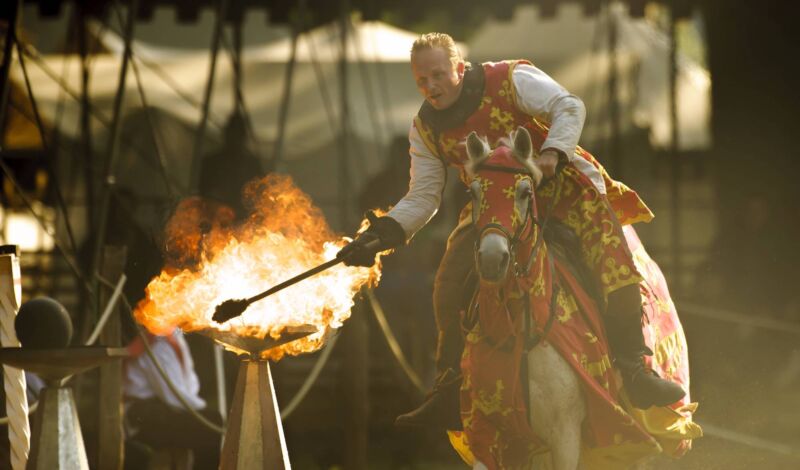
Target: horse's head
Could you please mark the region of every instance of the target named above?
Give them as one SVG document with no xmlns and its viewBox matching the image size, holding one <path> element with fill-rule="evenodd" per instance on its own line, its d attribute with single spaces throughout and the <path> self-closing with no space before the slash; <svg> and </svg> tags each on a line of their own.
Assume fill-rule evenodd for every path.
<svg viewBox="0 0 800 470">
<path fill-rule="evenodd" d="M 533 229 L 532 222 L 536 212 L 533 195 L 535 186 L 541 181 L 542 175 L 533 158 L 533 149 L 530 134 L 521 126 L 510 138 L 507 145 L 501 145 L 493 149 L 473 131 L 467 138 L 467 152 L 469 159 L 464 168 L 468 176 L 473 209 L 472 218 L 474 226 L 479 233 L 476 251 L 476 264 L 482 282 L 499 283 L 505 280 L 516 255 L 515 251 L 521 240 L 528 240 Z"/>
</svg>

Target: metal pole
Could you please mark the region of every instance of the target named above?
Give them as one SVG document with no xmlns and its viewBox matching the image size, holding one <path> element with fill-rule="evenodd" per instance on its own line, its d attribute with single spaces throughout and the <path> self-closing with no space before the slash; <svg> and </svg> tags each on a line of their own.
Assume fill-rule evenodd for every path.
<svg viewBox="0 0 800 470">
<path fill-rule="evenodd" d="M 86 213 L 87 226 L 90 227 L 87 242 L 89 246 L 93 246 L 94 239 L 96 218 L 94 206 L 95 202 L 94 177 L 94 163 L 90 120 L 91 116 L 91 108 L 89 92 L 89 84 L 90 76 L 88 64 L 88 57 L 89 53 L 87 41 L 87 14 L 85 5 L 81 3 L 76 5 L 77 11 L 76 19 L 77 25 L 76 30 L 79 54 L 81 59 L 81 78 L 80 111 L 81 147 L 85 162 L 84 166 Z M 90 268 L 91 260 L 88 260 L 85 267 Z"/>
<path fill-rule="evenodd" d="M 0 67 L 0 129 L 5 129 L 5 119 L 8 106 L 8 98 L 10 90 L 10 86 L 9 77 L 14 45 L 16 41 L 16 30 L 20 7 L 20 0 L 14 2 L 10 9 L 10 16 L 8 21 L 4 47 L 2 64 Z"/>
<path fill-rule="evenodd" d="M 235 99 L 235 106 L 237 109 L 243 106 L 242 81 L 242 18 L 238 18 L 233 24 L 232 37 L 233 35 L 233 47 L 230 55 L 233 71 L 233 91 Z M 243 113 L 243 109 L 239 110 Z"/>
<path fill-rule="evenodd" d="M 680 296 L 682 289 L 681 225 L 680 208 L 680 183 L 681 163 L 679 141 L 677 91 L 677 26 L 676 9 L 673 2 L 670 14 L 670 35 L 669 68 L 670 92 L 669 100 L 670 110 L 671 144 L 670 201 L 670 218 L 672 262 L 672 279 L 671 286 L 674 296 Z"/>
<path fill-rule="evenodd" d="M 131 55 L 131 47 L 136 13 L 138 6 L 138 0 L 131 0 L 124 32 L 124 48 L 118 85 L 113 106 L 113 116 L 108 138 L 108 147 L 104 173 L 102 195 L 99 206 L 98 221 L 95 233 L 94 255 L 92 259 L 92 268 L 89 272 L 91 277 L 89 281 L 97 293 L 97 280 L 95 275 L 101 265 L 107 227 L 110 203 L 115 184 L 115 167 L 119 152 L 119 139 L 122 108 L 125 92 L 128 67 Z M 91 313 L 97 313 L 96 307 Z"/>
<path fill-rule="evenodd" d="M 350 228 L 350 216 L 349 212 L 350 190 L 351 184 L 349 172 L 348 153 L 348 140 L 350 136 L 349 115 L 348 82 L 347 49 L 348 23 L 349 0 L 341 0 L 340 26 L 340 41 L 341 53 L 339 65 L 340 107 L 340 119 L 341 125 L 340 129 L 339 178 L 339 197 L 341 230 L 346 230 Z"/>
<path fill-rule="evenodd" d="M 620 121 L 618 87 L 618 24 L 617 19 L 613 11 L 613 2 L 609 1 L 607 7 L 607 16 L 609 23 L 608 33 L 609 61 L 608 94 L 608 106 L 610 130 L 608 159 L 610 172 L 613 177 L 618 180 L 622 180 L 622 147 L 620 144 Z"/>
<path fill-rule="evenodd" d="M 82 102 L 83 98 L 80 93 L 70 88 L 61 77 L 64 74 L 59 74 L 48 66 L 41 57 L 37 55 L 36 51 L 22 44 L 23 53 L 29 58 L 33 60 L 36 66 L 43 72 L 65 92 L 69 96 L 77 101 Z M 146 164 L 152 164 L 150 156 L 152 152 L 150 149 L 146 149 L 144 145 L 133 136 L 120 133 L 120 142 L 124 144 L 131 150 L 143 157 Z M 102 110 L 92 107 L 88 101 L 88 92 L 87 95 L 86 107 L 87 111 L 87 127 L 89 117 L 93 117 L 103 126 L 110 129 L 112 125 L 112 118 L 106 116 Z M 35 122 L 33 116 L 25 110 L 18 109 L 19 112 L 32 122 Z M 136 75 L 137 68 L 134 63 L 135 59 L 132 54 L 131 59 L 131 65 Z M 209 119 L 209 122 L 217 126 L 211 119 Z M 94 178 L 92 172 L 86 175 L 92 175 L 92 181 Z M 151 167 L 158 170 L 156 166 Z M 145 63 L 140 60 L 143 64 L 148 65 Z"/>
<path fill-rule="evenodd" d="M 349 366 L 344 369 L 343 377 L 347 400 L 345 407 L 345 421 L 344 425 L 346 437 L 345 446 L 344 467 L 353 470 L 362 470 L 367 468 L 369 391 L 368 386 L 368 327 L 364 313 L 363 302 L 359 301 L 353 308 L 351 317 L 345 329 L 345 353 Z M 348 158 L 350 133 L 348 84 L 348 59 L 347 54 L 350 5 L 349 0 L 342 0 L 340 4 L 340 24 L 341 53 L 339 67 L 340 102 L 341 112 L 339 171 L 339 201 L 341 226 L 342 230 L 350 230 L 350 207 L 351 183 Z"/>
<path fill-rule="evenodd" d="M 291 98 L 291 91 L 296 60 L 296 53 L 301 26 L 297 24 L 293 26 L 290 57 L 286 66 L 284 80 L 284 86 L 282 98 L 279 111 L 277 135 L 275 141 L 272 158 L 272 167 L 277 170 L 282 158 L 284 138 L 285 138 L 285 132 L 288 116 L 288 111 Z M 304 2 L 301 2 L 301 9 L 304 7 Z"/>
<path fill-rule="evenodd" d="M 219 0 L 218 5 L 217 14 L 211 47 L 209 75 L 205 91 L 203 104 L 199 126 L 195 136 L 191 166 L 190 180 L 189 187 L 190 190 L 196 186 L 199 179 L 203 145 L 210 107 L 210 103 L 212 96 L 218 52 L 221 41 L 227 6 L 227 0 Z"/>
<path fill-rule="evenodd" d="M 30 79 L 27 71 L 25 55 L 21 44 L 17 41 L 16 47 L 18 55 L 18 59 L 23 75 L 33 116 L 39 132 L 43 151 L 45 155 L 45 166 L 50 176 L 54 189 L 57 204 L 59 205 L 64 219 L 64 224 L 73 254 L 77 253 L 78 250 L 76 241 L 70 220 L 67 204 L 62 191 L 54 161 L 55 157 L 55 151 L 49 144 L 46 130 L 43 123 Z"/>
</svg>

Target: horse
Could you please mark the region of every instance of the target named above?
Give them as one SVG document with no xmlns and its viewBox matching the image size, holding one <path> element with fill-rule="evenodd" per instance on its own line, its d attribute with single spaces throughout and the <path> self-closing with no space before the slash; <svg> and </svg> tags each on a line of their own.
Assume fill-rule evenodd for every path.
<svg viewBox="0 0 800 470">
<path fill-rule="evenodd" d="M 662 451 L 662 442 L 668 442 L 666 449 L 676 456 L 688 450 L 687 440 L 700 434 L 691 419 L 692 405 L 687 397 L 672 410 L 666 421 L 682 423 L 684 432 L 673 435 L 649 425 L 643 411 L 631 410 L 612 365 L 600 313 L 598 287 L 588 285 L 586 271 L 575 258 L 569 243 L 558 243 L 559 237 L 545 237 L 560 225 L 553 214 L 560 212 L 571 226 L 580 227 L 569 210 L 563 211 L 564 201 L 579 205 L 581 211 L 592 213 L 578 244 L 594 237 L 623 251 L 630 234 L 622 230 L 604 200 L 588 179 L 573 167 L 564 168 L 546 184 L 535 162 L 530 133 L 522 126 L 511 137 L 493 149 L 473 131 L 466 140 L 468 160 L 464 168 L 472 201 L 472 223 L 476 231 L 475 266 L 480 282 L 462 321 L 465 334 L 465 348 L 462 358 L 461 414 L 468 457 L 462 454 L 474 470 L 547 467 L 557 470 L 591 468 L 595 462 L 607 457 L 607 449 L 626 449 L 616 457 L 620 468 Z M 682 329 L 673 353 L 686 361 Z M 688 361 L 676 376 L 688 386 Z M 620 265 L 618 276 L 628 267 Z M 586 450 L 602 448 L 605 453 Z"/>
</svg>

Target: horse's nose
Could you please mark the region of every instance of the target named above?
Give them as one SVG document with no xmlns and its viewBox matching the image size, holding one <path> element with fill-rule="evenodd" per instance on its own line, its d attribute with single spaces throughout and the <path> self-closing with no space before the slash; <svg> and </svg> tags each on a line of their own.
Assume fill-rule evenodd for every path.
<svg viewBox="0 0 800 470">
<path fill-rule="evenodd" d="M 505 278 L 507 270 L 509 266 L 510 256 L 508 250 L 486 250 L 480 249 L 478 255 L 479 272 L 482 280 L 489 282 L 499 282 Z"/>
</svg>

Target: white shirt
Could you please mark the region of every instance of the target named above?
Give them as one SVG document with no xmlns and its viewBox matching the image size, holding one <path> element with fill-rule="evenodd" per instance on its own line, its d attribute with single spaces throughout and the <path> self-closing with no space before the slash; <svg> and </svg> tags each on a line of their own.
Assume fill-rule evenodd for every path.
<svg viewBox="0 0 800 470">
<path fill-rule="evenodd" d="M 151 349 L 168 376 L 182 395 L 193 409 L 200 410 L 205 408 L 206 403 L 199 395 L 200 384 L 194 369 L 191 353 L 181 331 L 176 328 L 172 333 L 180 351 L 180 358 L 172 345 L 163 337 L 155 336 L 151 344 Z M 183 405 L 172 392 L 158 371 L 146 352 L 139 356 L 125 360 L 124 396 L 141 399 L 156 397 L 165 403 L 176 408 L 183 409 Z"/>
<path fill-rule="evenodd" d="M 540 118 L 551 123 L 547 139 L 542 145 L 542 149 L 552 148 L 564 153 L 577 168 L 589 177 L 602 194 L 606 193 L 605 184 L 598 170 L 583 158 L 576 157 L 575 152 L 585 119 L 586 112 L 583 102 L 577 97 L 571 94 L 548 75 L 533 65 L 517 64 L 512 74 L 516 92 L 516 102 L 520 110 L 534 117 Z M 442 193 L 446 180 L 446 169 L 440 160 L 426 146 L 418 130 L 412 124 L 409 134 L 411 165 L 409 192 L 386 214 L 399 222 L 409 239 L 435 215 L 441 202 Z"/>
</svg>

